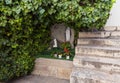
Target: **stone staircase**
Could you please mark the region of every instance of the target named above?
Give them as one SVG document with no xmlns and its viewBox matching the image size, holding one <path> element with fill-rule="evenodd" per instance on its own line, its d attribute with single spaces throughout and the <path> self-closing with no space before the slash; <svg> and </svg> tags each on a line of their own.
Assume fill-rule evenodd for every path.
<svg viewBox="0 0 120 83">
<path fill-rule="evenodd" d="M 75 57 L 73 61 L 74 69 L 73 67 L 72 73 L 70 79 L 70 83 L 120 83 L 120 31 L 120 27 L 105 27 L 105 31 L 97 32 L 80 32 L 79 34 L 79 38 L 77 44 L 78 44 L 75 49 L 76 49 L 75 53 L 76 53 Z"/>
</svg>

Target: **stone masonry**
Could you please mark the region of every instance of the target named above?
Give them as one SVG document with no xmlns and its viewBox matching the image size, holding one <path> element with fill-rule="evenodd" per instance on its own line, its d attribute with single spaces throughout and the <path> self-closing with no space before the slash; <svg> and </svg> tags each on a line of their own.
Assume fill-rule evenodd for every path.
<svg viewBox="0 0 120 83">
<path fill-rule="evenodd" d="M 37 60 L 36 58 L 35 64 L 34 71 L 33 69 L 32 75 L 48 76 L 50 76 L 56 78 L 69 80 L 70 79 L 70 75 L 72 71 L 73 66 L 73 62 L 71 61 L 59 60 L 53 59 L 39 58 Z"/>
<path fill-rule="evenodd" d="M 76 53 L 75 57 L 73 61 L 73 65 L 74 65 L 71 75 L 70 79 L 70 83 L 120 83 L 120 27 L 105 27 L 105 31 L 95 32 L 80 32 L 79 34 L 79 38 L 77 44 L 75 53 Z"/>
</svg>

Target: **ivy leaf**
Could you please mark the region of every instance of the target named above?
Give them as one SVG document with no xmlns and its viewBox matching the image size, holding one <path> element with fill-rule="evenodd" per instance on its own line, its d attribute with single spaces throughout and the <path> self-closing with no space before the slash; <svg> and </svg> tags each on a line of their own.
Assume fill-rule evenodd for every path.
<svg viewBox="0 0 120 83">
<path fill-rule="evenodd" d="M 43 9 L 42 9 L 40 10 L 40 14 L 42 14 L 46 11 Z"/>
<path fill-rule="evenodd" d="M 14 48 L 17 48 L 18 44 L 14 44 L 10 47 Z"/>
<path fill-rule="evenodd" d="M 12 0 L 5 0 L 5 3 L 8 4 L 12 4 Z"/>
</svg>

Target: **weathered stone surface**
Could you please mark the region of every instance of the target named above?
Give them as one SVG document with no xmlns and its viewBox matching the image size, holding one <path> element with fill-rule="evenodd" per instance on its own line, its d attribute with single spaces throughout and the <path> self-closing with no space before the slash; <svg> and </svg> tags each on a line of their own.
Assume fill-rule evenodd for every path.
<svg viewBox="0 0 120 83">
<path fill-rule="evenodd" d="M 29 75 L 29 76 L 25 76 L 18 79 L 15 79 L 8 82 L 7 82 L 6 83 L 69 83 L 69 80 L 65 80 L 65 79 L 59 79 L 59 78 L 56 78 L 51 76 L 38 76 L 38 75 Z M 5 82 L 4 83 L 5 83 Z"/>
<path fill-rule="evenodd" d="M 79 38 L 93 38 L 91 37 L 96 38 L 98 37 L 99 38 L 110 37 L 111 32 L 107 32 L 103 31 L 104 32 L 80 32 L 79 34 Z"/>
<path fill-rule="evenodd" d="M 103 28 L 105 29 L 103 30 L 109 31 L 113 31 L 117 30 L 117 27 L 115 26 L 107 26 Z"/>
<path fill-rule="evenodd" d="M 70 75 L 72 71 L 72 69 L 59 68 L 58 69 L 57 77 L 63 79 L 70 79 Z"/>
<path fill-rule="evenodd" d="M 67 67 L 65 68 L 71 67 L 69 68 L 73 67 L 72 62 L 72 61 L 63 60 L 51 59 L 41 58 L 37 58 L 39 59 L 36 59 L 35 63 L 37 64 L 35 65 L 40 65 L 53 66 L 58 66 L 59 64 L 59 67 L 65 67 L 63 68 Z"/>
<path fill-rule="evenodd" d="M 100 46 L 102 47 L 98 46 L 77 46 L 76 49 L 75 53 L 78 55 L 80 54 L 93 55 L 98 56 L 111 57 L 116 58 L 120 58 L 120 48 L 118 47 L 112 47 Z"/>
<path fill-rule="evenodd" d="M 116 47 L 120 46 L 120 39 L 100 39 L 92 38 L 88 38 L 86 39 L 78 39 L 78 40 L 77 44 L 80 45 L 93 45 L 106 46 L 118 46 Z"/>
<path fill-rule="evenodd" d="M 120 26 L 117 26 L 117 30 L 120 30 Z"/>
<path fill-rule="evenodd" d="M 100 32 L 80 32 L 79 34 L 79 38 L 107 38 L 116 37 L 120 37 L 120 33 L 119 35 L 120 31 L 102 31 Z"/>
<path fill-rule="evenodd" d="M 107 31 L 97 32 L 80 32 L 79 35 L 78 44 L 75 49 L 75 57 L 73 61 L 74 68 L 71 75 L 70 79 L 70 83 L 120 83 L 120 49 L 120 28 L 116 27 L 108 27 L 104 29 Z"/>
<path fill-rule="evenodd" d="M 35 63 L 36 63 L 34 68 L 34 72 L 33 70 L 32 74 L 35 75 L 50 76 L 59 78 L 64 79 L 69 79 L 70 77 L 70 73 L 71 75 L 73 65 L 72 61 L 59 60 L 51 59 L 37 58 L 39 59 L 36 59 Z"/>
<path fill-rule="evenodd" d="M 105 71 L 112 72 L 110 73 L 115 72 L 119 72 L 120 74 L 120 59 L 108 58 L 101 57 L 89 56 L 75 56 L 74 61 L 73 63 L 75 67 L 80 67 L 94 69 Z"/>
<path fill-rule="evenodd" d="M 120 37 L 120 32 L 118 31 L 113 31 L 115 32 L 111 32 L 111 37 Z"/>
<path fill-rule="evenodd" d="M 91 69 L 93 70 L 90 69 L 82 68 L 74 68 L 73 73 L 71 75 L 72 80 L 70 80 L 70 83 L 74 83 L 73 81 L 75 81 L 76 79 L 76 82 L 75 83 L 115 83 L 120 83 L 120 79 L 118 78 L 120 78 L 120 74 L 116 73 L 111 74 L 111 73 L 101 71 L 95 70 Z M 73 79 L 75 78 L 75 80 Z"/>
</svg>

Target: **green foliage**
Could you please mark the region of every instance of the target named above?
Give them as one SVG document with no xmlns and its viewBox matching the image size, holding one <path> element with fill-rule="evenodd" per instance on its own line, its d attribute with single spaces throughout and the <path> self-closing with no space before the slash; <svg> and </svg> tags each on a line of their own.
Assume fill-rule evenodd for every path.
<svg viewBox="0 0 120 83">
<path fill-rule="evenodd" d="M 38 53 L 36 57 L 38 58 L 42 57 L 40 58 L 46 58 L 57 59 L 61 60 L 59 58 L 54 56 L 54 54 L 60 54 L 64 54 L 64 49 L 62 48 L 53 48 L 49 50 L 45 50 L 39 53 Z M 71 54 L 70 59 L 68 60 L 72 61 L 73 61 L 73 60 L 75 53 L 75 49 L 69 49 Z M 63 55 L 62 60 L 66 60 L 66 57 Z"/>
<path fill-rule="evenodd" d="M 0 71 L 1 69 L 0 74 L 0 81 L 8 81 L 10 79 L 21 76 L 25 75 L 31 72 L 33 68 L 34 65 L 33 60 L 34 62 L 34 58 L 30 56 L 26 53 L 24 53 L 20 55 L 10 55 L 12 56 L 8 55 L 5 55 L 1 53 L 0 56 L 1 54 L 0 59 L 1 57 L 0 62 L 3 62 L 1 63 L 0 64 Z"/>
<path fill-rule="evenodd" d="M 34 66 L 29 64 L 33 64 L 34 61 L 33 56 L 37 53 L 42 51 L 46 48 L 48 47 L 50 39 L 50 26 L 56 23 L 63 23 L 63 22 L 72 27 L 77 31 L 81 29 L 86 29 L 84 28 L 90 29 L 95 28 L 99 28 L 103 27 L 109 15 L 109 12 L 111 8 L 114 1 L 112 0 L 0 0 L 0 80 L 8 80 L 15 77 L 16 76 L 18 77 L 27 74 L 33 67 Z"/>
<path fill-rule="evenodd" d="M 110 10 L 113 4 L 114 0 L 83 0 L 85 1 L 81 0 L 64 0 L 60 1 L 58 0 L 54 0 L 57 2 L 54 2 L 54 4 L 52 6 L 53 9 L 51 10 L 56 11 L 55 16 L 54 14 L 55 18 L 55 21 L 58 22 L 64 22 L 70 26 L 72 26 L 74 28 L 79 30 L 80 29 L 85 29 L 83 28 L 91 29 L 96 28 L 98 29 L 104 26 L 106 22 L 106 21 L 108 18 Z"/>
<path fill-rule="evenodd" d="M 0 0 L 0 81 L 6 81 L 16 77 L 22 76 L 27 74 L 31 72 L 29 71 L 32 71 L 34 64 L 34 55 L 39 52 L 43 50 L 47 47 L 49 43 L 47 42 L 50 40 L 48 31 L 45 29 L 48 28 L 44 25 L 46 24 L 42 24 L 40 19 L 38 18 L 40 13 L 38 15 L 38 10 L 41 4 L 41 0 Z M 43 9 L 41 13 L 45 13 Z"/>
</svg>

